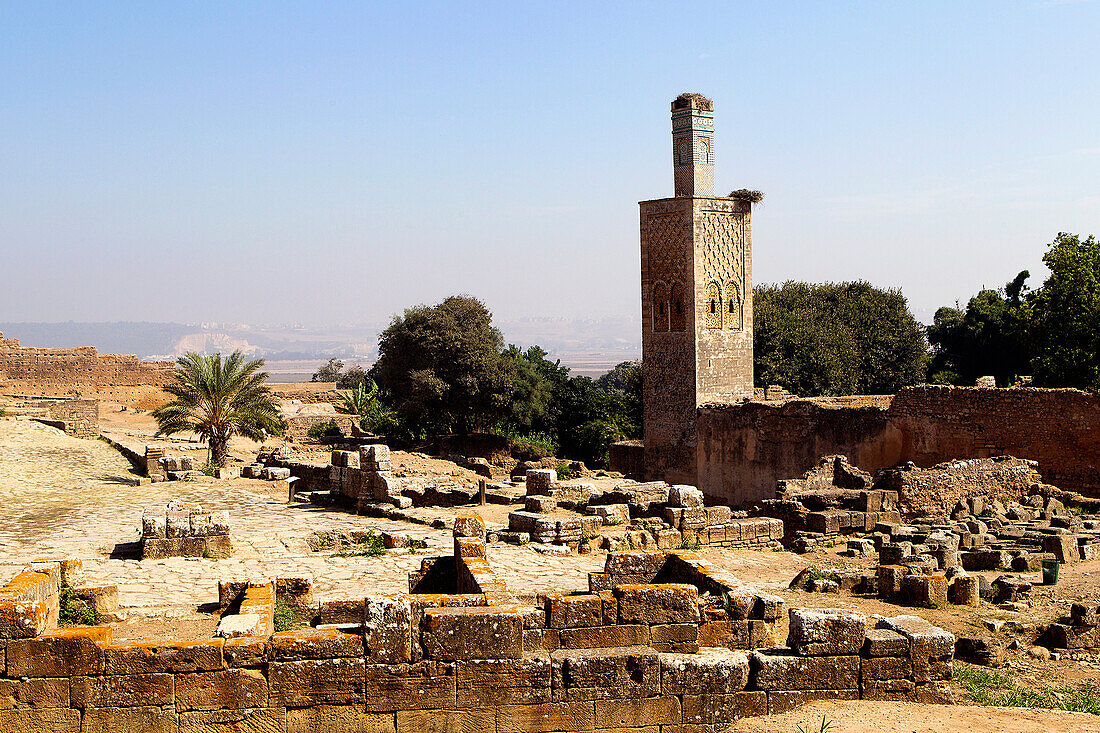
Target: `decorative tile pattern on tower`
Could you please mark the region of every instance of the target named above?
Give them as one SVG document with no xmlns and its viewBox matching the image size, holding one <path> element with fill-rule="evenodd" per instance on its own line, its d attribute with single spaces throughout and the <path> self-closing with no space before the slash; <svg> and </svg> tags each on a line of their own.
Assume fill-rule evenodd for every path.
<svg viewBox="0 0 1100 733">
<path fill-rule="evenodd" d="M 645 442 L 646 473 L 676 483 L 694 483 L 697 470 L 696 412 L 700 404 L 731 402 L 751 397 L 753 385 L 752 356 L 751 202 L 736 198 L 714 197 L 713 105 L 709 99 L 696 94 L 684 94 L 672 102 L 673 161 L 676 197 L 640 202 Z"/>
</svg>

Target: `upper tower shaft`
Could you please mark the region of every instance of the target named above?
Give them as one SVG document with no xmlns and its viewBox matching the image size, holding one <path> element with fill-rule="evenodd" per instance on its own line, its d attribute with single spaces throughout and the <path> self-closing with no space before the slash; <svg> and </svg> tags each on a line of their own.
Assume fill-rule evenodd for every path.
<svg viewBox="0 0 1100 733">
<path fill-rule="evenodd" d="M 684 93 L 678 96 L 671 104 L 675 196 L 710 197 L 714 195 L 713 105 L 711 100 L 699 94 Z"/>
</svg>

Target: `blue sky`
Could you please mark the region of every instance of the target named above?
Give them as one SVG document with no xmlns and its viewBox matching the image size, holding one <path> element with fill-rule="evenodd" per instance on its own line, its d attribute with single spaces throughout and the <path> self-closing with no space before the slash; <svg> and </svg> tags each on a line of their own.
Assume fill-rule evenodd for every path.
<svg viewBox="0 0 1100 733">
<path fill-rule="evenodd" d="M 700 91 L 715 99 L 717 189 L 759 188 L 768 196 L 754 216 L 755 281 L 862 279 L 903 289 L 919 316 L 1007 280 L 1024 267 L 1041 276 L 1040 255 L 1057 231 L 1100 233 L 1100 2 L 853 3 L 312 3 L 4 3 L 0 9 L 0 308 L 5 320 L 143 320 L 331 323 L 377 321 L 407 306 L 463 291 L 483 298 L 499 317 L 628 315 L 639 311 L 637 201 L 672 195 L 668 103 L 680 91 Z"/>
</svg>

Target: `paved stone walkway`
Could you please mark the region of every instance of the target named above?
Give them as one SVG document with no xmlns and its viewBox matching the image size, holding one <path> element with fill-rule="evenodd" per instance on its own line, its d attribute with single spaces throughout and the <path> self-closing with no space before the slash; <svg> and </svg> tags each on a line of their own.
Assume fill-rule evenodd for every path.
<svg viewBox="0 0 1100 733">
<path fill-rule="evenodd" d="M 258 480 L 219 481 L 205 476 L 196 481 L 130 485 L 130 464 L 104 441 L 74 439 L 53 428 L 24 420 L 0 419 L 0 583 L 5 582 L 30 560 L 42 558 L 80 558 L 84 563 L 88 584 L 118 584 L 120 604 L 125 607 L 192 607 L 216 601 L 218 580 L 282 576 L 312 576 L 319 599 L 351 599 L 374 593 L 407 591 L 407 574 L 418 568 L 423 557 L 453 552 L 450 530 L 434 530 L 424 525 L 363 517 L 341 511 L 301 504 L 287 505 L 283 493 Z M 140 535 L 140 519 L 144 506 L 163 504 L 174 498 L 199 502 L 208 510 L 228 509 L 236 555 L 226 560 L 176 558 L 148 561 L 131 559 Z M 528 546 L 493 544 L 488 548 L 493 567 L 513 592 L 526 600 L 541 592 L 587 589 L 587 572 L 603 569 L 604 555 L 543 556 Z M 394 551 L 380 558 L 344 557 L 310 551 L 305 541 L 314 531 L 375 529 L 424 539 L 429 547 L 418 554 Z M 704 553 L 709 559 L 749 579 L 763 571 L 779 570 L 775 577 L 790 580 L 793 564 L 786 553 L 711 551 Z M 508 507 L 491 505 L 483 508 L 427 509 L 422 514 L 449 522 L 455 515 L 473 510 L 483 512 L 490 526 L 505 523 Z"/>
</svg>

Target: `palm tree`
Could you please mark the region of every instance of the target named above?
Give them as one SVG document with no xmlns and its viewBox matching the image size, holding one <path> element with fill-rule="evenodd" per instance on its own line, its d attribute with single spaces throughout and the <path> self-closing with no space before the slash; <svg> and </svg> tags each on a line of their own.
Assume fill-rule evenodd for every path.
<svg viewBox="0 0 1100 733">
<path fill-rule="evenodd" d="M 377 383 L 370 378 L 370 389 L 366 387 L 364 383 L 360 383 L 354 389 L 339 393 L 344 403 L 337 408 L 340 412 L 365 418 L 369 415 L 375 400 L 378 396 L 379 391 Z"/>
<path fill-rule="evenodd" d="M 175 374 L 175 382 L 164 387 L 176 399 L 152 413 L 158 424 L 157 436 L 185 432 L 195 432 L 209 444 L 211 464 L 219 467 L 225 464 L 230 438 L 236 433 L 260 442 L 268 434 L 280 434 L 282 425 L 277 404 L 266 382 L 268 374 L 259 370 L 265 365 L 262 359 L 247 361 L 239 349 L 223 361 L 221 354 L 206 356 L 191 352 L 178 359 Z"/>
</svg>

